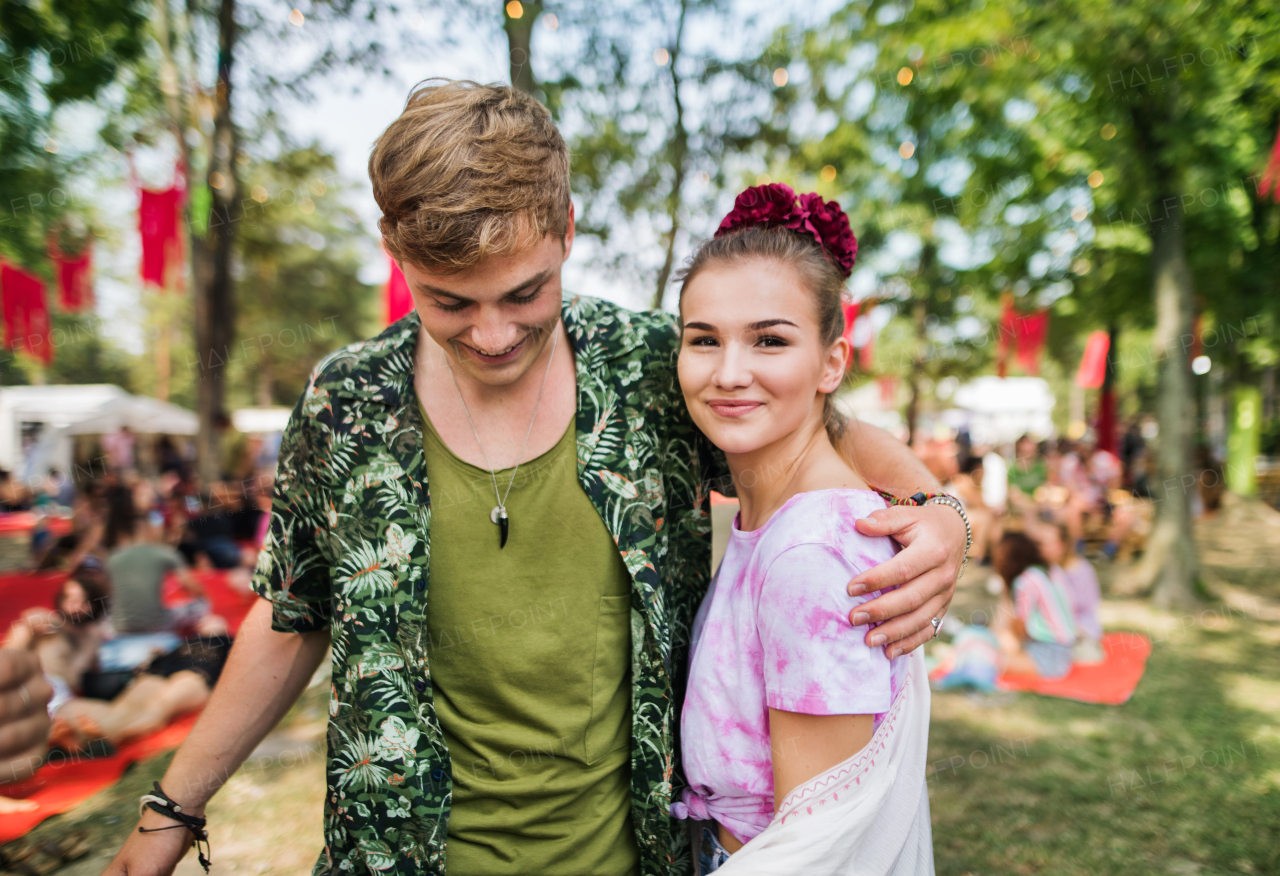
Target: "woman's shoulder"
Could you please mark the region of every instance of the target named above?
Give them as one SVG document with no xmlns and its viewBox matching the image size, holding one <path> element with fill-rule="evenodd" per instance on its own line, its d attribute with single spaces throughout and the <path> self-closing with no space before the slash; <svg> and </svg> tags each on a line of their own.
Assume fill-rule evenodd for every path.
<svg viewBox="0 0 1280 876">
<path fill-rule="evenodd" d="M 1013 584 L 1014 588 L 1042 586 L 1051 586 L 1055 584 L 1054 578 L 1048 570 L 1041 566 L 1032 565 L 1027 568 L 1015 578 Z"/>
<path fill-rule="evenodd" d="M 895 550 L 891 538 L 865 536 L 856 529 L 856 521 L 886 507 L 884 499 L 873 491 L 856 489 L 828 489 L 800 493 L 790 499 L 768 522 L 757 547 L 758 555 L 776 557 L 790 550 L 807 546 L 831 548 L 847 556 L 865 556 L 877 563 L 891 558 Z"/>
</svg>

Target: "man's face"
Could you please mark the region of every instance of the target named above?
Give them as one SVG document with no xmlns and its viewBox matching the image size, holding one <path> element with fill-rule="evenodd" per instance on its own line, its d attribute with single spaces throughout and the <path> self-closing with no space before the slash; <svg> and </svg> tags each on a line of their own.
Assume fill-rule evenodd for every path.
<svg viewBox="0 0 1280 876">
<path fill-rule="evenodd" d="M 488 259 L 473 268 L 457 273 L 436 273 L 403 260 L 401 264 L 425 332 L 444 350 L 452 366 L 489 387 L 510 386 L 524 376 L 539 357 L 559 319 L 562 298 L 561 269 L 571 250 L 574 231 L 572 211 L 565 237 L 548 234 L 538 244 L 513 255 Z"/>
</svg>

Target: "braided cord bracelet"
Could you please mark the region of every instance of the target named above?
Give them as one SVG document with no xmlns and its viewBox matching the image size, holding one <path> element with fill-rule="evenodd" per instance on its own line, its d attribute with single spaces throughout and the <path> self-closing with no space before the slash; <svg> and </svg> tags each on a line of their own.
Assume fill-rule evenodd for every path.
<svg viewBox="0 0 1280 876">
<path fill-rule="evenodd" d="M 890 506 L 914 506 L 919 507 L 930 504 L 936 504 L 945 505 L 952 508 L 960 515 L 966 531 L 966 545 L 964 557 L 959 571 L 956 577 L 957 581 L 964 575 L 969 559 L 969 554 L 973 541 L 971 524 L 962 503 L 955 497 L 945 493 L 932 493 L 918 492 L 908 497 L 901 497 L 872 485 L 871 489 L 878 493 Z"/>
<path fill-rule="evenodd" d="M 199 862 L 207 874 L 211 866 L 208 833 L 206 829 L 207 819 L 182 812 L 182 807 L 169 797 L 157 782 L 153 782 L 154 793 L 145 794 L 139 800 L 139 815 L 146 808 L 180 823 L 166 827 L 147 829 L 139 825 L 138 829 L 139 833 L 145 833 L 184 828 L 190 831 L 194 836 Z M 203 842 L 204 849 L 199 848 Z"/>
</svg>

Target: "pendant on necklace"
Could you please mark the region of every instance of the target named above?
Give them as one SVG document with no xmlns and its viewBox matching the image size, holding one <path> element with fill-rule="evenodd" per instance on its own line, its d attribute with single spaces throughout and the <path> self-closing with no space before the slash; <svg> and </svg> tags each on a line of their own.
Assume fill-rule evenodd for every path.
<svg viewBox="0 0 1280 876">
<path fill-rule="evenodd" d="M 500 549 L 504 547 L 507 542 L 509 534 L 509 519 L 506 510 L 501 506 L 495 506 L 491 511 L 490 516 L 491 522 L 499 526 L 500 530 Z"/>
</svg>

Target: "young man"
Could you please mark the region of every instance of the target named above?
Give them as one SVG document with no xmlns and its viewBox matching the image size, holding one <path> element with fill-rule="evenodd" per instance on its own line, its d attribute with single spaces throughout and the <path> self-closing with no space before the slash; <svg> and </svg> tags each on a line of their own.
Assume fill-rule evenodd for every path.
<svg viewBox="0 0 1280 876">
<path fill-rule="evenodd" d="M 376 337 L 322 361 L 295 411 L 281 449 L 271 530 L 254 582 L 266 600 L 249 615 L 209 707 L 167 771 L 161 787 L 188 813 L 201 814 L 208 800 L 295 700 L 333 643 L 325 847 L 314 872 L 437 874 L 676 874 L 688 870 L 687 839 L 668 809 L 682 783 L 676 735 L 691 619 L 709 583 L 709 490 L 728 472 L 687 417 L 674 371 L 679 338 L 667 313 L 634 313 L 596 299 L 562 295 L 560 273 L 574 243 L 568 152 L 544 107 L 510 88 L 447 83 L 421 88 L 376 145 L 369 164 L 386 246 L 406 272 L 417 310 Z M 907 547 L 897 558 L 852 582 L 869 590 L 912 582 L 867 606 L 872 620 L 894 619 L 868 633 L 868 643 L 906 651 L 927 640 L 948 604 L 965 547 L 965 526 L 952 508 L 892 509 L 860 524 L 868 534 L 893 534 Z M 871 427 L 854 425 L 845 447 L 871 482 L 906 493 L 938 487 L 904 447 Z M 185 829 L 132 834 L 107 873 L 168 874 L 192 841 Z M 175 822 L 148 810 L 141 825 L 152 830 Z"/>
</svg>

